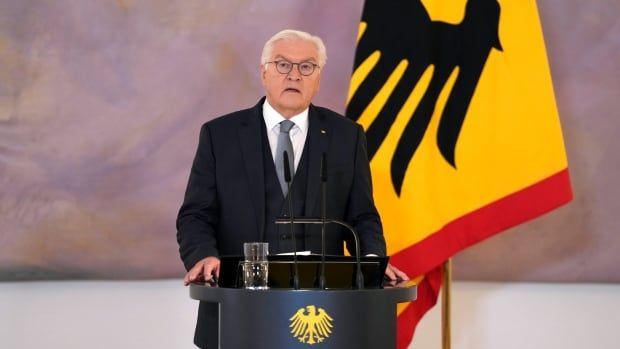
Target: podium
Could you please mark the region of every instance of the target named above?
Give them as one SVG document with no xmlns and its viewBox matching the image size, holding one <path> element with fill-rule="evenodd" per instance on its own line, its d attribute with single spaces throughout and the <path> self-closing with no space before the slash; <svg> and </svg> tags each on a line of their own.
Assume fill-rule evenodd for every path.
<svg viewBox="0 0 620 349">
<path fill-rule="evenodd" d="M 219 348 L 226 349 L 250 348 L 257 349 L 289 349 L 326 348 L 387 349 L 396 348 L 396 304 L 416 300 L 417 290 L 415 285 L 407 283 L 390 287 L 371 289 L 304 289 L 296 290 L 283 288 L 263 290 L 254 290 L 194 284 L 190 284 L 190 297 L 199 301 L 217 303 L 219 308 Z"/>
</svg>

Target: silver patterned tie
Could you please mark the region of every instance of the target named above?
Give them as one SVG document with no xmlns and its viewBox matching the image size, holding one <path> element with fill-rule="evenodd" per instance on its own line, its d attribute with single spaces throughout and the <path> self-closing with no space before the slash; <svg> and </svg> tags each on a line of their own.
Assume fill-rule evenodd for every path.
<svg viewBox="0 0 620 349">
<path fill-rule="evenodd" d="M 275 164 L 277 174 L 284 196 L 286 197 L 288 190 L 288 186 L 285 180 L 284 173 L 283 154 L 285 150 L 288 154 L 291 177 L 292 178 L 294 174 L 294 156 L 292 144 L 289 134 L 289 132 L 295 124 L 289 120 L 280 121 L 280 132 L 278 136 L 278 140 L 276 149 Z"/>
</svg>

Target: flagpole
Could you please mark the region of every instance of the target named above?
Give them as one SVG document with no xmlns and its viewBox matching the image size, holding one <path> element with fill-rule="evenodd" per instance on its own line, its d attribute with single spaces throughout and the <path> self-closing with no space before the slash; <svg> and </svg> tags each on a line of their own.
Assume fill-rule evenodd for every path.
<svg viewBox="0 0 620 349">
<path fill-rule="evenodd" d="M 443 263 L 442 268 L 443 287 L 442 294 L 442 349 L 451 349 L 451 297 L 452 275 L 452 262 L 450 257 Z"/>
</svg>

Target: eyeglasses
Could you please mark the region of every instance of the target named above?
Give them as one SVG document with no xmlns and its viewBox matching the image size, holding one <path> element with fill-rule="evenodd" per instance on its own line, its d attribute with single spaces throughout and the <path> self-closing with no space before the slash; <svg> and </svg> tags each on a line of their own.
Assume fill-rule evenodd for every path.
<svg viewBox="0 0 620 349">
<path fill-rule="evenodd" d="M 312 75 L 316 68 L 320 68 L 320 66 L 316 64 L 309 62 L 294 63 L 284 60 L 278 60 L 276 61 L 267 62 L 264 64 L 274 63 L 277 71 L 282 74 L 289 74 L 292 70 L 294 65 L 297 65 L 298 70 L 301 75 L 306 76 Z"/>
</svg>

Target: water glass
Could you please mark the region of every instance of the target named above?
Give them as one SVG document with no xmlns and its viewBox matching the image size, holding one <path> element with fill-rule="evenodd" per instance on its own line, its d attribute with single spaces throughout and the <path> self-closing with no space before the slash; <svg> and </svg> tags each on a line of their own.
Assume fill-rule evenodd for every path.
<svg viewBox="0 0 620 349">
<path fill-rule="evenodd" d="M 268 289 L 267 283 L 268 281 L 268 263 L 267 259 L 268 253 L 268 243 L 260 242 L 250 242 L 248 243 L 244 243 L 244 251 L 245 259 L 242 264 L 244 287 L 248 289 Z"/>
</svg>

